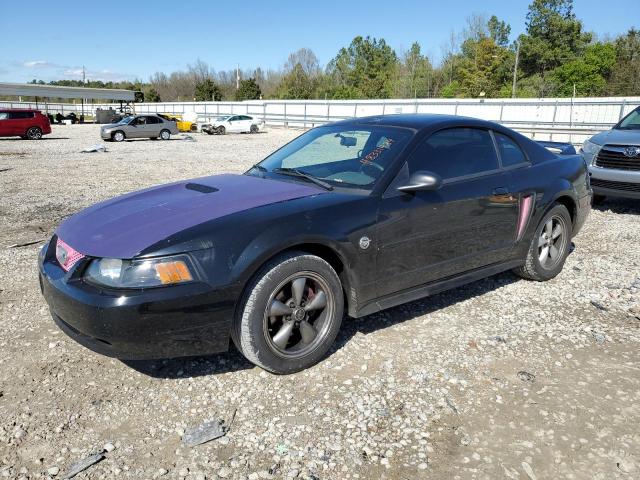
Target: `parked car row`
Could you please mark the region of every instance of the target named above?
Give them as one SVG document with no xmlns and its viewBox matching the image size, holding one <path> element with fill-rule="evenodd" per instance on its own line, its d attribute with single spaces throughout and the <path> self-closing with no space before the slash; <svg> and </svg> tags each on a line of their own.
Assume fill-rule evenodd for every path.
<svg viewBox="0 0 640 480">
<path fill-rule="evenodd" d="M 583 143 L 581 153 L 589 168 L 594 195 L 594 202 L 599 202 L 606 196 L 640 198 L 640 107 L 632 111 L 610 130 L 596 135 Z M 193 130 L 194 122 L 184 122 L 180 116 L 165 114 L 128 115 L 115 123 L 101 126 L 101 136 L 103 140 L 120 142 L 129 139 L 144 138 L 168 140 L 182 129 Z M 0 137 L 18 136 L 24 139 L 36 140 L 51 132 L 51 120 L 37 110 L 27 109 L 0 109 Z M 265 121 L 246 115 L 224 115 L 202 125 L 201 130 L 210 135 L 223 135 L 227 133 L 258 133 L 264 129 Z M 553 142 L 546 142 L 546 147 L 555 151 L 564 144 Z"/>
</svg>

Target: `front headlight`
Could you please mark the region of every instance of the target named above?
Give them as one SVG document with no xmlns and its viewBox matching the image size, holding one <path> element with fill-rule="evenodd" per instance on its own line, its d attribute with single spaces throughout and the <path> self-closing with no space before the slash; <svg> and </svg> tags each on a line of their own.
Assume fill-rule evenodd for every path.
<svg viewBox="0 0 640 480">
<path fill-rule="evenodd" d="M 189 282 L 193 281 L 195 271 L 189 257 L 185 255 L 136 260 L 124 260 L 108 258 L 96 259 L 91 262 L 85 274 L 85 278 L 88 282 L 104 286 L 119 288 L 139 288 L 163 286 Z"/>
<path fill-rule="evenodd" d="M 589 140 L 587 140 L 583 143 L 582 150 L 589 155 L 596 155 L 601 148 L 601 146 L 594 143 Z"/>
</svg>

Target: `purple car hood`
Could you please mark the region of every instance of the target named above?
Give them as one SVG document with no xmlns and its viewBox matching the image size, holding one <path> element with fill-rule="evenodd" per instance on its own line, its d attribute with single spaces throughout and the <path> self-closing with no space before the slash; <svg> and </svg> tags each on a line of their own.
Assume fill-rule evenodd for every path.
<svg viewBox="0 0 640 480">
<path fill-rule="evenodd" d="M 211 220 L 245 210 L 270 204 L 324 193 L 315 187 L 251 176 L 225 174 L 169 184 L 138 191 L 96 204 L 72 216 L 59 226 L 56 233 L 63 241 L 82 254 L 90 256 L 128 259 L 134 257 L 147 247 L 183 230 Z"/>
</svg>

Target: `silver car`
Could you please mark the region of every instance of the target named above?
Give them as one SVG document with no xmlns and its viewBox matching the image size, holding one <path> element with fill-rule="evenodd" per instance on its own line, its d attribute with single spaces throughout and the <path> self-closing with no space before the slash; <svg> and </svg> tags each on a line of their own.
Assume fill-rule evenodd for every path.
<svg viewBox="0 0 640 480">
<path fill-rule="evenodd" d="M 640 106 L 625 117 L 610 130 L 596 135 L 584 142 L 581 152 L 589 168 L 591 176 L 591 183 L 594 193 L 594 202 L 602 199 L 606 196 L 625 197 L 629 198 L 640 199 Z"/>
<path fill-rule="evenodd" d="M 172 134 L 176 136 L 179 132 L 175 121 L 166 120 L 159 116 L 150 114 L 151 115 L 137 115 L 126 117 L 116 123 L 101 126 L 101 135 L 102 139 L 120 142 L 126 139 L 143 138 L 169 140 Z"/>
</svg>

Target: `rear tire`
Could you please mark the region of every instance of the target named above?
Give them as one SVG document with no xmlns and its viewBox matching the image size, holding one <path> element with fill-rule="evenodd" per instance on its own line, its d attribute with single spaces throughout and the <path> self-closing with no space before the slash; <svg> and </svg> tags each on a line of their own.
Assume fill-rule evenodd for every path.
<svg viewBox="0 0 640 480">
<path fill-rule="evenodd" d="M 126 137 L 123 131 L 117 131 L 112 134 L 112 140 L 117 141 L 115 142 L 120 142 L 124 141 Z"/>
<path fill-rule="evenodd" d="M 572 221 L 567 208 L 563 205 L 556 203 L 543 217 L 535 231 L 528 251 L 524 265 L 514 270 L 515 273 L 523 278 L 536 281 L 547 281 L 560 274 L 570 250 L 572 234 Z"/>
<path fill-rule="evenodd" d="M 342 286 L 334 269 L 325 261 L 319 257 L 301 252 L 291 252 L 279 256 L 264 265 L 249 284 L 244 292 L 231 333 L 235 345 L 249 361 L 273 373 L 282 374 L 292 373 L 308 368 L 322 359 L 333 343 L 341 325 L 344 306 Z"/>
<path fill-rule="evenodd" d="M 26 137 L 30 140 L 38 140 L 42 138 L 42 130 L 38 127 L 31 127 L 27 130 L 26 135 Z"/>
<path fill-rule="evenodd" d="M 163 129 L 160 133 L 160 139 L 165 140 L 170 140 L 171 134 L 169 130 L 165 129 Z"/>
</svg>

